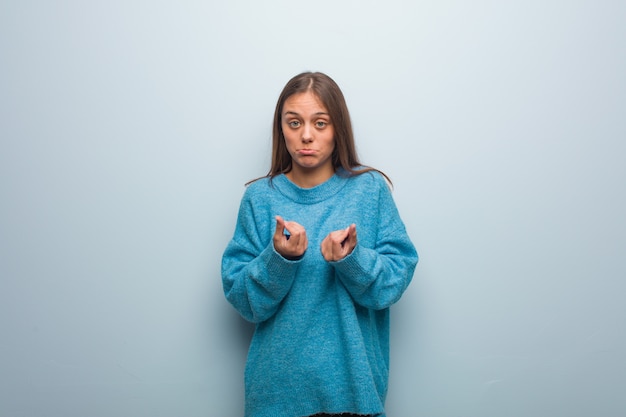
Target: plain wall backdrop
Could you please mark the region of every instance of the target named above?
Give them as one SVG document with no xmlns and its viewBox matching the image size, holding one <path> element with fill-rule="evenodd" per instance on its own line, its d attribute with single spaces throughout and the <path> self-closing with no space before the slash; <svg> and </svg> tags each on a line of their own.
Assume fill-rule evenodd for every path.
<svg viewBox="0 0 626 417">
<path fill-rule="evenodd" d="M 306 69 L 326 72 L 340 84 L 350 107 L 361 160 L 384 171 L 393 179 L 395 200 L 421 257 L 412 285 L 392 311 L 391 374 L 387 409 L 389 417 L 620 417 L 626 414 L 625 256 L 626 246 L 626 3 L 619 1 L 403 1 L 399 0 L 239 1 L 69 1 L 0 1 L 0 417 L 235 417 L 243 415 L 243 368 L 251 329 L 222 297 L 220 256 L 232 234 L 244 183 L 269 170 L 272 116 L 278 94 L 289 78 Z"/>
</svg>

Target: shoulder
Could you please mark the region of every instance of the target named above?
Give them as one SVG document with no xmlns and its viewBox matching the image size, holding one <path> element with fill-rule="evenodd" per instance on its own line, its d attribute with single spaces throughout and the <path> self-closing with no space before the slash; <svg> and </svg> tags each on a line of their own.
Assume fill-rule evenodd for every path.
<svg viewBox="0 0 626 417">
<path fill-rule="evenodd" d="M 355 174 L 348 174 L 349 176 L 348 180 L 355 186 L 365 188 L 372 192 L 383 190 L 390 191 L 390 185 L 382 173 L 374 169 L 370 169 L 365 172 L 359 173 L 359 169 L 357 169 Z M 367 168 L 365 167 L 359 167 L 362 168 Z"/>
<path fill-rule="evenodd" d="M 240 205 L 239 209 L 241 214 L 257 212 L 260 209 L 266 206 L 271 202 L 274 189 L 272 188 L 271 181 L 266 177 L 262 177 L 246 185 L 240 201 Z"/>
<path fill-rule="evenodd" d="M 266 195 L 273 189 L 272 180 L 268 177 L 261 177 L 247 184 L 244 194 L 244 199 L 256 199 L 257 197 Z"/>
</svg>

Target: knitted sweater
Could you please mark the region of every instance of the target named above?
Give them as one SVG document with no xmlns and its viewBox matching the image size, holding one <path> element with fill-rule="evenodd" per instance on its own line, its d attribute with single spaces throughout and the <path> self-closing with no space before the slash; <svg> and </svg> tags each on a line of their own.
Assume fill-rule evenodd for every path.
<svg viewBox="0 0 626 417">
<path fill-rule="evenodd" d="M 352 413 L 385 417 L 384 404 L 387 391 L 389 362 L 389 307 L 399 299 L 411 281 L 418 258 L 394 203 L 388 186 L 380 174 L 373 172 L 350 176 L 342 169 L 319 186 L 306 189 L 298 187 L 284 175 L 258 180 L 247 188 L 242 199 L 234 236 L 224 252 L 222 262 L 222 280 L 226 298 L 245 319 L 256 324 L 248 355 L 245 374 L 245 417 L 299 417 L 322 413 Z M 276 227 L 276 214 L 305 227 L 309 248 L 299 260 L 288 260 L 275 251 L 272 238 Z M 352 253 L 340 261 L 326 262 L 321 253 L 321 242 L 330 232 L 348 227 L 352 223 L 356 224 L 357 244 Z"/>
</svg>

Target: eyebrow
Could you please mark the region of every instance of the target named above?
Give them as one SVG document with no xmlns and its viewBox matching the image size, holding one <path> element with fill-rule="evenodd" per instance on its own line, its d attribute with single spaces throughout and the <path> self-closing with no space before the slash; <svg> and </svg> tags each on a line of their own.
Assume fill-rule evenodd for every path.
<svg viewBox="0 0 626 417">
<path fill-rule="evenodd" d="M 300 114 L 294 111 L 286 111 L 285 110 L 284 115 L 293 115 L 300 116 Z M 329 114 L 325 112 L 315 112 L 317 113 L 312 114 L 317 116 L 322 115 L 329 116 Z"/>
</svg>

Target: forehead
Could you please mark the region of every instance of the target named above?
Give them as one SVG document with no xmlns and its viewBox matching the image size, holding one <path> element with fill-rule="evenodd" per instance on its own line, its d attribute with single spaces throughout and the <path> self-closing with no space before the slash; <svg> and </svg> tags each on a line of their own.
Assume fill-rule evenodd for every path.
<svg viewBox="0 0 626 417">
<path fill-rule="evenodd" d="M 294 94 L 285 100 L 283 107 L 283 113 L 294 112 L 300 114 L 307 114 L 328 113 L 327 109 L 317 95 L 307 90 L 306 92 Z"/>
</svg>

